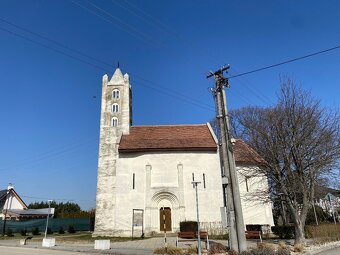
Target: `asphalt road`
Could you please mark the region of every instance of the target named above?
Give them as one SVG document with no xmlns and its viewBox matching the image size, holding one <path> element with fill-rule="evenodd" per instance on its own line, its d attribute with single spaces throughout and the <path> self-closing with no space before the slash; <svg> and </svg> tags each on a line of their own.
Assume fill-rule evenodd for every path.
<svg viewBox="0 0 340 255">
<path fill-rule="evenodd" d="M 318 255 L 339 255 L 340 253 L 340 248 L 336 248 L 334 249 L 333 249 L 316 254 Z"/>
<path fill-rule="evenodd" d="M 0 254 L 3 255 L 84 255 L 82 254 L 90 255 L 90 253 L 86 253 L 74 252 L 65 251 L 46 249 L 24 248 L 18 247 L 2 247 L 4 246 L 0 247 Z"/>
</svg>

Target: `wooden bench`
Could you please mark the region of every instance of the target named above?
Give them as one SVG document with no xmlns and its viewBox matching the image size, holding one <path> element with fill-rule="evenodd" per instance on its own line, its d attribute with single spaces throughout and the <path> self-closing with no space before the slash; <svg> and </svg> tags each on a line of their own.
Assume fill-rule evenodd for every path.
<svg viewBox="0 0 340 255">
<path fill-rule="evenodd" d="M 260 239 L 261 244 L 262 242 L 262 238 L 261 231 L 245 231 L 246 237 L 247 238 L 255 238 Z"/>
<path fill-rule="evenodd" d="M 197 241 L 198 239 L 198 232 L 179 232 L 177 233 L 176 242 L 176 247 L 178 247 L 178 243 L 180 242 Z M 205 239 L 206 247 L 207 250 L 209 250 L 209 244 L 208 233 L 205 231 L 200 231 L 200 240 Z"/>
</svg>

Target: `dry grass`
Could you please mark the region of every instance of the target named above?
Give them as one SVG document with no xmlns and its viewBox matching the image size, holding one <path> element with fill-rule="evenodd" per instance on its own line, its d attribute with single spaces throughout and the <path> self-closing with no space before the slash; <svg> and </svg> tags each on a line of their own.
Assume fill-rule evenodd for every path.
<svg viewBox="0 0 340 255">
<path fill-rule="evenodd" d="M 338 223 L 337 225 L 333 224 L 321 224 L 319 225 L 314 225 L 306 226 L 306 228 L 305 233 L 307 238 L 311 238 L 315 240 L 313 241 L 318 244 L 334 241 L 339 241 L 340 239 L 340 226 Z"/>
<path fill-rule="evenodd" d="M 164 254 L 175 255 L 181 255 L 185 254 L 185 250 L 184 249 L 171 246 L 170 246 L 166 248 L 164 247 L 156 248 L 154 251 L 155 254 L 159 254 L 164 255 Z"/>
<path fill-rule="evenodd" d="M 305 249 L 303 244 L 297 244 L 295 245 L 294 246 L 293 251 L 296 252 L 300 252 L 300 253 L 304 251 Z"/>
<path fill-rule="evenodd" d="M 276 255 L 275 250 L 273 245 L 266 243 L 259 243 L 256 249 L 252 249 L 250 252 L 251 255 Z"/>
<path fill-rule="evenodd" d="M 286 243 L 283 241 L 281 241 L 278 243 L 278 247 L 282 249 L 286 249 L 287 247 Z"/>
<path fill-rule="evenodd" d="M 173 246 L 169 246 L 168 248 L 163 247 L 157 248 L 154 250 L 154 254 L 166 255 L 186 255 L 197 254 L 197 247 L 195 246 L 191 246 L 188 248 L 178 248 Z"/>
<path fill-rule="evenodd" d="M 226 251 L 226 247 L 223 245 L 219 243 L 214 243 L 210 245 L 209 255 L 215 254 L 218 253 L 225 253 Z"/>
</svg>

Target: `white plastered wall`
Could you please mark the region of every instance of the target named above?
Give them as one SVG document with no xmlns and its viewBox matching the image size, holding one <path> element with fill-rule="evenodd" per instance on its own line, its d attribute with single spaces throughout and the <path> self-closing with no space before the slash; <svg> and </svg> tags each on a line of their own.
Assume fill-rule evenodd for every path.
<svg viewBox="0 0 340 255">
<path fill-rule="evenodd" d="M 144 209 L 144 227 L 146 234 L 160 231 L 160 227 L 159 210 L 162 206 L 171 208 L 172 226 L 172 231 L 177 231 L 179 228 L 179 222 L 185 220 L 196 220 L 196 203 L 195 190 L 191 184 L 194 172 L 195 181 L 201 181 L 198 187 L 200 222 L 221 222 L 220 208 L 223 204 L 219 160 L 216 152 L 155 152 L 153 153 L 121 153 L 117 162 L 115 229 L 116 235 L 125 236 L 131 235 L 132 219 L 132 209 Z M 133 174 L 135 174 L 135 189 L 133 189 Z M 205 187 L 204 189 L 203 174 L 205 174 Z"/>
<path fill-rule="evenodd" d="M 268 183 L 266 176 L 259 174 L 259 168 L 256 166 L 251 167 L 249 166 L 237 166 L 237 168 L 241 198 L 243 214 L 244 214 L 244 221 L 245 225 L 251 224 L 268 225 L 273 226 L 274 224 L 272 210 L 272 204 L 264 195 L 265 192 L 269 190 Z"/>
</svg>

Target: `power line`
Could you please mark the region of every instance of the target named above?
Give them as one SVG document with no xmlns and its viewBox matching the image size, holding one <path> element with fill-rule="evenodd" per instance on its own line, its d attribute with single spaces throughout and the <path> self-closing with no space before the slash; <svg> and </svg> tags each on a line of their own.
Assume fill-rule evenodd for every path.
<svg viewBox="0 0 340 255">
<path fill-rule="evenodd" d="M 111 65 L 111 64 L 95 58 L 85 53 L 73 48 L 71 48 L 68 46 L 59 42 L 49 38 L 43 35 L 28 29 L 13 23 L 9 21 L 2 18 L 0 18 L 0 22 L 1 20 L 2 22 L 12 26 L 23 31 L 31 34 L 45 40 L 54 44 L 58 46 L 67 50 L 69 50 L 83 56 L 95 61 L 99 62 L 102 64 L 107 65 Z"/>
<path fill-rule="evenodd" d="M 150 24 L 158 28 L 162 31 L 166 33 L 177 40 L 178 41 L 182 41 L 182 45 L 190 49 L 192 49 L 194 45 L 195 46 L 200 48 L 197 49 L 201 51 L 199 52 L 206 52 L 206 50 L 201 47 L 198 46 L 197 42 L 195 41 L 189 40 L 185 38 L 180 34 L 176 31 L 170 28 L 158 19 L 148 13 L 136 5 L 131 3 L 131 2 L 124 0 L 125 3 L 129 5 L 129 7 L 127 7 L 121 4 L 118 4 L 118 2 L 114 0 L 110 1 L 114 3 L 134 14 L 135 16 L 139 17 L 144 20 L 145 20 Z M 209 53 L 212 55 L 207 55 L 208 58 L 214 62 L 215 62 L 217 57 L 215 54 L 211 54 L 211 52 Z M 138 12 L 142 15 L 138 15 L 137 13 Z M 131 9 L 133 9 L 136 11 L 131 11 Z"/>
<path fill-rule="evenodd" d="M 7 171 L 11 169 L 16 168 L 19 166 L 28 165 L 33 164 L 37 162 L 44 161 L 44 160 L 58 157 L 63 154 L 71 152 L 80 147 L 87 146 L 95 141 L 97 139 L 90 139 L 88 141 L 70 146 L 71 147 L 64 146 L 65 149 L 57 150 L 53 151 L 53 150 L 36 156 L 16 161 L 15 163 L 8 165 L 4 167 L 0 168 L 0 171 Z"/>
<path fill-rule="evenodd" d="M 203 67 L 198 65 L 197 62 L 194 62 L 189 59 L 185 58 L 183 58 L 183 54 L 182 53 L 168 47 L 163 43 L 162 42 L 153 40 L 153 38 L 149 38 L 150 36 L 144 34 L 135 29 L 136 28 L 130 25 L 106 11 L 102 8 L 96 5 L 88 0 L 86 0 L 88 3 L 96 9 L 100 11 L 100 13 L 89 8 L 73 0 L 69 0 L 72 2 L 82 8 L 110 23 L 117 27 L 117 24 L 111 20 L 102 15 L 102 13 L 118 21 L 122 24 L 126 26 L 131 30 L 134 32 L 132 34 L 129 30 L 124 30 L 132 35 L 136 36 L 136 34 L 139 34 L 138 38 L 143 40 L 145 42 L 150 44 L 151 46 L 156 47 L 162 50 L 168 51 L 172 51 L 174 54 L 172 55 L 176 55 L 178 59 L 181 59 L 195 67 L 199 70 L 203 70 Z"/>
<path fill-rule="evenodd" d="M 84 9 L 102 19 L 112 24 L 119 29 L 120 29 L 139 39 L 143 40 L 144 42 L 148 43 L 152 46 L 158 46 L 162 45 L 158 42 L 154 40 L 144 33 L 141 32 L 137 30 L 132 26 L 125 22 L 119 18 L 113 15 L 97 5 L 87 0 L 85 1 L 93 7 L 116 21 L 115 23 L 111 20 L 102 15 L 88 7 L 80 3 L 73 0 L 71 0 L 71 2 Z M 123 26 L 120 26 L 116 23 L 120 23 Z"/>
<path fill-rule="evenodd" d="M 245 83 L 247 82 L 241 79 L 243 78 L 239 77 L 236 77 L 236 80 L 243 84 L 246 89 L 247 89 L 260 100 L 266 104 L 269 102 L 267 101 L 271 102 L 271 99 L 270 99 L 265 95 L 258 90 L 253 89 L 251 85 L 249 87 L 247 83 Z M 230 71 L 227 73 L 231 73 Z M 233 69 L 235 69 L 234 67 Z M 236 69 L 235 71 L 237 71 Z"/>
<path fill-rule="evenodd" d="M 246 75 L 257 72 L 275 67 L 289 63 L 297 61 L 303 59 L 311 57 L 317 55 L 321 54 L 338 49 L 340 48 L 340 45 L 337 46 L 316 52 L 306 55 L 288 60 L 275 64 L 260 68 L 250 71 L 246 72 L 231 76 L 228 77 L 229 79 L 238 77 Z"/>
<path fill-rule="evenodd" d="M 177 91 L 169 89 L 163 89 L 160 85 L 149 80 L 143 78 L 136 74 L 132 74 L 145 82 L 156 85 L 158 87 L 143 85 L 150 88 L 159 93 L 164 94 L 177 99 L 183 102 L 197 106 L 206 110 L 210 110 L 214 109 L 210 106 L 200 101 L 182 94 Z M 21 34 L 0 27 L 0 30 L 4 31 L 20 38 L 31 42 L 48 49 L 68 57 L 86 64 L 101 70 L 107 73 L 109 73 L 108 69 L 103 67 L 81 59 L 58 49 L 56 49 L 43 43 L 39 42 Z M 6 20 L 0 18 L 0 20 L 19 29 L 53 43 L 69 51 L 77 53 L 77 54 L 104 64 L 111 67 L 115 67 L 115 66 L 93 57 L 78 50 L 74 50 L 74 49 L 66 45 L 60 43 L 45 36 L 22 27 L 15 24 Z M 169 93 L 170 90 L 173 93 Z"/>
<path fill-rule="evenodd" d="M 6 29 L 1 27 L 0 26 L 0 30 L 4 31 L 13 35 L 19 37 L 23 39 L 39 45 L 43 47 L 58 53 L 68 57 L 86 64 L 101 70 L 103 70 L 108 71 L 102 67 L 99 66 L 91 63 L 89 62 L 73 56 L 60 50 L 54 48 L 40 42 L 36 41 L 32 39 L 17 33 Z"/>
</svg>

